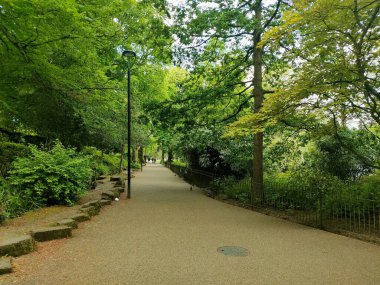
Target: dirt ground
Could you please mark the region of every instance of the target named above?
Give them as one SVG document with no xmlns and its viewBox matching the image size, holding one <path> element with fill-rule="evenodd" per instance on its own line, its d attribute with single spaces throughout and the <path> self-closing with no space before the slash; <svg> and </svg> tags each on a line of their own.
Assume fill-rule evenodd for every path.
<svg viewBox="0 0 380 285">
<path fill-rule="evenodd" d="M 100 199 L 102 191 L 114 187 L 114 182 L 110 182 L 110 177 L 108 176 L 103 180 L 99 180 L 95 189 L 87 191 L 75 206 L 67 207 L 69 206 L 54 206 L 42 208 L 30 211 L 21 216 L 7 221 L 0 226 L 0 241 L 7 238 L 17 236 L 21 234 L 27 234 L 31 229 L 46 226 L 52 225 L 58 221 L 69 217 L 77 213 L 81 205 L 92 200 Z"/>
</svg>

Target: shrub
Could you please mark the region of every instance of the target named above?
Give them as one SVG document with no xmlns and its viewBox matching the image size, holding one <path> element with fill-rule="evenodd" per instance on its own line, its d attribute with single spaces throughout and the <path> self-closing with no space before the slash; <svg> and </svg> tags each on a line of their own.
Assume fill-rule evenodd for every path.
<svg viewBox="0 0 380 285">
<path fill-rule="evenodd" d="M 357 191 L 359 195 L 359 198 L 364 199 L 374 200 L 380 204 L 380 176 L 378 173 L 377 175 L 365 176 L 363 177 L 356 183 L 358 187 Z"/>
<path fill-rule="evenodd" d="M 96 174 L 97 176 L 110 174 L 111 172 L 110 167 L 103 163 L 99 163 L 101 164 L 97 164 L 95 168 L 93 168 L 96 172 Z"/>
<path fill-rule="evenodd" d="M 181 161 L 175 160 L 174 160 L 170 163 L 173 165 L 179 166 L 182 167 L 187 167 L 187 163 Z"/>
<path fill-rule="evenodd" d="M 279 174 L 273 174 L 265 177 L 264 185 L 266 198 L 272 203 L 275 203 L 278 207 L 283 208 L 310 210 L 316 209 L 322 198 L 324 203 L 329 199 L 336 197 L 336 193 L 344 187 L 344 182 L 332 175 L 318 170 L 308 169 L 299 169 L 301 170 L 288 174 L 281 173 Z"/>
<path fill-rule="evenodd" d="M 286 208 L 309 210 L 314 210 L 320 207 L 320 202 L 322 202 L 324 208 L 337 209 L 343 209 L 346 207 L 354 207 L 371 208 L 375 204 L 380 204 L 380 176 L 376 175 L 366 176 L 355 182 L 350 182 L 344 181 L 328 173 L 310 169 L 303 169 L 287 175 L 279 174 L 274 174 L 265 177 L 265 194 L 267 199 L 271 202 Z"/>
<path fill-rule="evenodd" d="M 29 199 L 31 203 L 36 203 L 44 205 L 52 205 L 57 204 L 72 205 L 78 198 L 88 187 L 91 180 L 92 173 L 88 157 L 78 155 L 74 149 L 64 148 L 58 141 L 51 150 L 46 151 L 37 149 L 36 147 L 30 147 L 32 156 L 23 158 L 17 158 L 13 163 L 9 178 L 10 184 L 17 189 L 23 198 Z"/>
<path fill-rule="evenodd" d="M 25 156 L 31 153 L 29 147 L 23 144 L 4 141 L 0 143 L 0 176 L 6 176 L 6 175 L 10 169 L 12 162 L 19 156 Z"/>
<path fill-rule="evenodd" d="M 246 177 L 246 178 L 242 180 L 238 180 L 233 176 L 224 177 L 216 178 L 211 182 L 210 189 L 215 193 L 213 194 L 224 193 L 229 199 L 233 199 L 245 202 L 250 200 L 251 192 L 251 181 L 250 177 Z"/>
<path fill-rule="evenodd" d="M 312 211 L 317 210 L 322 206 L 322 210 L 331 209 L 342 209 L 346 207 L 356 207 L 362 209 L 372 209 L 376 205 L 380 205 L 380 175 L 373 175 L 362 177 L 359 181 L 349 183 L 325 172 L 306 168 L 292 173 L 280 173 L 265 175 L 264 180 L 264 202 L 275 206 L 280 209 L 287 209 Z M 250 199 L 251 191 L 250 178 L 247 177 L 242 180 L 238 180 L 233 177 L 218 178 L 213 180 L 210 187 L 214 194 L 221 192 L 231 199 L 239 200 L 244 202 Z"/>
<path fill-rule="evenodd" d="M 136 170 L 140 170 L 141 168 L 141 164 L 138 162 L 132 162 L 131 164 L 131 168 Z"/>
<path fill-rule="evenodd" d="M 120 155 L 111 154 L 103 153 L 95 148 L 96 147 L 85 147 L 81 152 L 85 155 L 89 156 L 91 159 L 91 167 L 96 174 L 97 176 L 117 173 L 119 172 L 120 156 Z M 124 159 L 123 163 L 123 167 L 125 167 L 127 162 Z"/>
<path fill-rule="evenodd" d="M 211 191 L 215 194 L 221 193 L 225 193 L 227 195 L 225 192 L 226 189 L 233 183 L 234 179 L 232 176 L 227 176 L 229 177 L 220 177 L 214 178 L 211 182 L 209 187 Z M 234 197 L 229 197 L 228 195 L 228 198 L 232 198 Z"/>
<path fill-rule="evenodd" d="M 119 171 L 120 159 L 120 155 L 110 154 L 104 154 L 103 159 L 104 164 L 108 166 L 110 170 L 110 174 L 118 173 Z M 126 161 L 124 158 L 123 163 L 123 169 L 126 165 Z"/>
<path fill-rule="evenodd" d="M 12 190 L 12 188 L 9 184 L 9 182 L 4 179 L 0 179 L 0 223 L 4 222 L 5 220 L 19 216 L 25 212 L 32 209 L 36 208 L 40 205 L 33 203 L 28 199 L 25 199 L 19 192 Z"/>
</svg>

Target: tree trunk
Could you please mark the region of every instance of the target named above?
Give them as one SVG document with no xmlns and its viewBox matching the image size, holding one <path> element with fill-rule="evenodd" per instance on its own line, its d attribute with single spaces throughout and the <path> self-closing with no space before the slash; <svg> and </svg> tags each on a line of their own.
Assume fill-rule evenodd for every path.
<svg viewBox="0 0 380 285">
<path fill-rule="evenodd" d="M 168 161 L 170 164 L 173 160 L 173 154 L 171 148 L 169 148 L 168 153 Z"/>
<path fill-rule="evenodd" d="M 140 167 L 141 165 L 141 172 L 143 168 L 144 159 L 143 150 L 143 146 L 140 146 L 138 153 L 139 157 Z"/>
<path fill-rule="evenodd" d="M 161 151 L 162 149 L 161 158 L 161 164 L 164 164 L 165 160 L 164 162 L 165 159 L 165 156 L 164 145 L 165 144 L 161 143 Z"/>
<path fill-rule="evenodd" d="M 121 173 L 123 169 L 123 165 L 124 151 L 124 143 L 121 148 L 120 155 L 121 155 L 120 160 L 119 169 L 119 173 Z"/>
<path fill-rule="evenodd" d="M 134 147 L 132 147 L 132 161 L 135 162 L 137 161 L 137 155 L 136 148 Z"/>
<path fill-rule="evenodd" d="M 254 53 L 253 57 L 254 69 L 254 75 L 253 82 L 254 88 L 253 92 L 254 98 L 254 103 L 253 112 L 255 113 L 259 112 L 262 106 L 264 95 L 262 83 L 262 64 L 263 66 L 262 57 L 263 50 L 258 47 L 258 42 L 259 43 L 261 39 L 262 27 L 262 1 L 257 1 L 255 8 L 255 19 L 257 27 L 255 31 L 253 46 Z M 252 188 L 252 203 L 257 199 L 262 200 L 264 192 L 263 183 L 263 133 L 261 132 L 256 134 L 255 135 L 253 145 L 253 165 Z"/>
</svg>

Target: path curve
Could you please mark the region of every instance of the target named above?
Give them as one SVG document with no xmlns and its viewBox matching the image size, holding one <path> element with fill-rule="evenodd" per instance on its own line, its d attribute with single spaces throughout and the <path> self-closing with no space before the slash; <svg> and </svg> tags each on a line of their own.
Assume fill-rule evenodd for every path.
<svg viewBox="0 0 380 285">
<path fill-rule="evenodd" d="M 198 190 L 190 191 L 190 186 L 161 165 L 147 165 L 142 173 L 138 173 L 132 181 L 132 199 L 119 201 L 103 210 L 100 215 L 81 225 L 79 230 L 74 231 L 73 238 L 64 240 L 48 242 L 41 245 L 35 253 L 15 259 L 16 272 L 8 276 L 0 277 L 0 284 L 182 284 L 260 284 L 380 284 L 380 247 L 372 244 L 307 227 L 257 213 L 217 201 L 205 196 Z M 240 257 L 223 255 L 217 252 L 217 248 L 223 246 L 238 246 L 246 248 L 249 252 L 248 256 Z"/>
</svg>

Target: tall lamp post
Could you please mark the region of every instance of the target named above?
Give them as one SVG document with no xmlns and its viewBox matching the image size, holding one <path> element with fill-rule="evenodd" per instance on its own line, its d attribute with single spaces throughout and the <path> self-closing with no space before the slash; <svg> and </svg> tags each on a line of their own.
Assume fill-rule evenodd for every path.
<svg viewBox="0 0 380 285">
<path fill-rule="evenodd" d="M 127 150 L 128 161 L 127 174 L 128 172 L 127 181 L 127 198 L 130 199 L 131 197 L 131 88 L 130 75 L 130 71 L 135 62 L 136 58 L 136 53 L 133 51 L 127 50 L 122 53 L 122 57 L 125 58 L 125 61 L 127 65 L 128 73 L 128 103 L 127 101 L 128 107 L 127 111 L 128 115 L 128 152 Z"/>
</svg>

